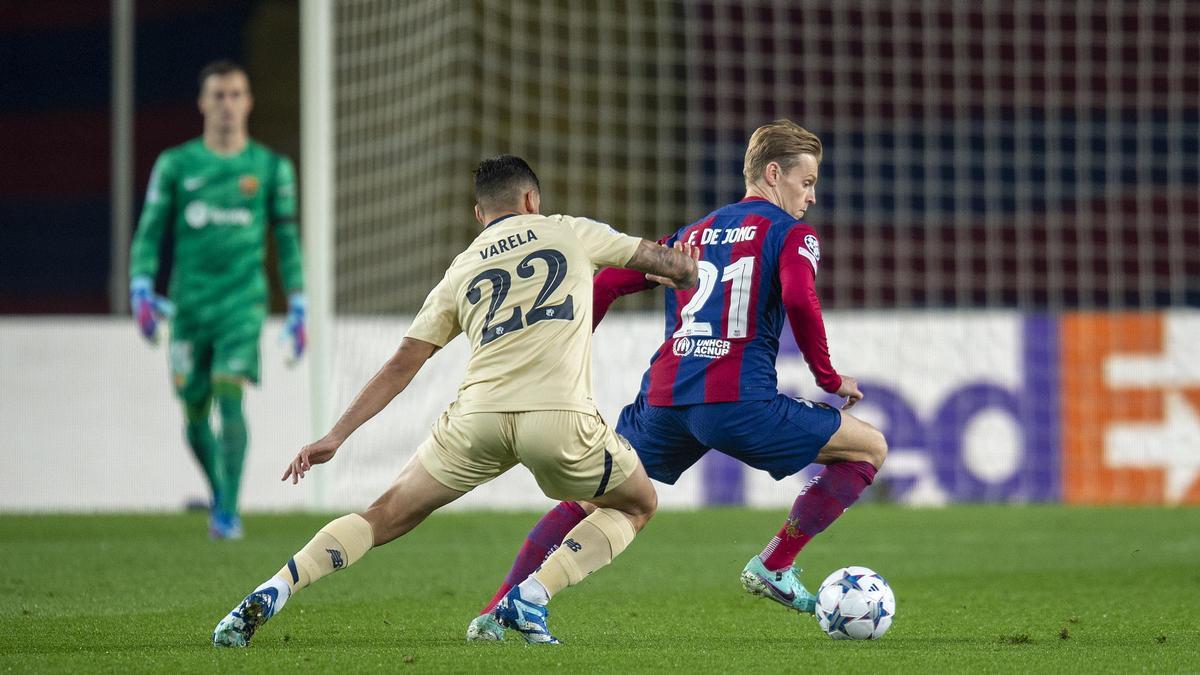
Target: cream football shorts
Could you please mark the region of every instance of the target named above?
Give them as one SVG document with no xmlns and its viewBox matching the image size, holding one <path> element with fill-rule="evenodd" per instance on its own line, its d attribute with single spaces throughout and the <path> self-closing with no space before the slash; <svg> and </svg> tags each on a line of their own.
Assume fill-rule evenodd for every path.
<svg viewBox="0 0 1200 675">
<path fill-rule="evenodd" d="M 497 477 L 519 463 L 528 467 L 546 496 L 561 500 L 584 500 L 596 498 L 619 486 L 636 470 L 639 460 L 629 443 L 609 426 L 599 414 L 564 410 L 543 410 L 519 412 L 476 412 L 461 414 L 453 404 L 433 426 L 431 436 L 418 448 L 417 455 L 423 466 L 436 480 L 452 489 L 466 492 Z"/>
</svg>

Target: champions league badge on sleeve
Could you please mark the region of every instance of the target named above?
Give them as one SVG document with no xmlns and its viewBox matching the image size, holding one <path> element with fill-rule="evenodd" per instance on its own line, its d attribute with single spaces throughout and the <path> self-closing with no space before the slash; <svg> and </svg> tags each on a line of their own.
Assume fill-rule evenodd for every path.
<svg viewBox="0 0 1200 675">
<path fill-rule="evenodd" d="M 812 234 L 807 234 L 804 239 L 804 245 L 813 256 L 816 261 L 819 262 L 821 258 L 819 241 L 816 236 Z"/>
</svg>

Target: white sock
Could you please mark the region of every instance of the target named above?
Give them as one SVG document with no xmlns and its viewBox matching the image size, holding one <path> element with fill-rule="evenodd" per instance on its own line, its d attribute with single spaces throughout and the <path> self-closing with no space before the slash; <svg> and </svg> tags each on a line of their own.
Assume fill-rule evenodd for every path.
<svg viewBox="0 0 1200 675">
<path fill-rule="evenodd" d="M 291 591 L 289 585 L 284 581 L 277 577 L 272 577 L 258 586 L 254 592 L 269 588 L 277 590 L 277 597 L 274 608 L 274 612 L 278 613 L 290 597 Z"/>
<path fill-rule="evenodd" d="M 765 562 L 769 556 L 773 553 L 782 540 L 779 536 L 775 536 L 758 556 L 761 562 L 763 562 L 765 567 Z M 778 570 L 770 570 L 774 572 Z"/>
<path fill-rule="evenodd" d="M 523 600 L 541 605 L 545 605 L 550 601 L 550 596 L 545 586 L 535 578 L 530 576 L 517 587 Z"/>
</svg>

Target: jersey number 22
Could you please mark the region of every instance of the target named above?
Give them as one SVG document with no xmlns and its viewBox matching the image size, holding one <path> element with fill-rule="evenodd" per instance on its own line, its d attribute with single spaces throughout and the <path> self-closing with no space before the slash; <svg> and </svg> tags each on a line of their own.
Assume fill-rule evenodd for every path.
<svg viewBox="0 0 1200 675">
<path fill-rule="evenodd" d="M 545 249 L 532 252 L 518 264 L 516 270 L 518 277 L 527 279 L 536 274 L 531 261 L 541 260 L 547 264 L 547 276 L 531 308 L 523 314 L 521 306 L 514 307 L 508 318 L 498 323 L 493 323 L 496 313 L 501 307 L 512 285 L 512 276 L 507 270 L 500 268 L 490 268 L 478 274 L 469 284 L 466 298 L 473 306 L 482 300 L 481 284 L 485 281 L 490 281 L 492 288 L 490 303 L 483 325 L 480 347 L 502 336 L 543 320 L 570 320 L 574 318 L 573 307 L 573 298 L 570 294 L 560 303 L 548 306 L 544 304 L 564 280 L 568 269 L 566 257 L 559 250 Z"/>
</svg>

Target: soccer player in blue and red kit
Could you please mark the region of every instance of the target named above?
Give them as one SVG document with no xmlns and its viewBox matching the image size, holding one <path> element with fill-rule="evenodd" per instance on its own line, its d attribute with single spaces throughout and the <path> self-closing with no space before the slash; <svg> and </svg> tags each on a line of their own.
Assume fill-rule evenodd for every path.
<svg viewBox="0 0 1200 675">
<path fill-rule="evenodd" d="M 762 552 L 748 562 L 740 576 L 747 591 L 802 612 L 813 613 L 816 599 L 799 581 L 792 563 L 801 549 L 856 501 L 887 457 L 887 442 L 876 428 L 845 412 L 863 397 L 854 378 L 838 374 L 831 364 L 815 281 L 821 257 L 817 232 L 801 220 L 814 199 L 823 146 L 814 134 L 785 119 L 757 128 L 750 140 L 744 161 L 745 197 L 666 237 L 661 243 L 682 249 L 698 259 L 699 284 L 682 292 L 666 287 L 665 339 L 654 355 L 636 400 L 622 411 L 616 430 L 631 442 L 651 478 L 671 485 L 712 447 L 782 480 L 815 462 L 826 467 L 802 488 L 784 524 Z M 503 632 L 491 612 L 511 586 L 524 580 L 594 507 L 586 502 L 562 502 L 542 518 L 529 534 L 500 590 L 468 628 L 468 640 L 502 640 Z M 778 394 L 775 364 L 785 316 L 820 388 L 847 399 L 842 409 Z M 666 280 L 609 267 L 594 279 L 594 323 L 598 323 L 615 298 L 651 288 Z"/>
</svg>

